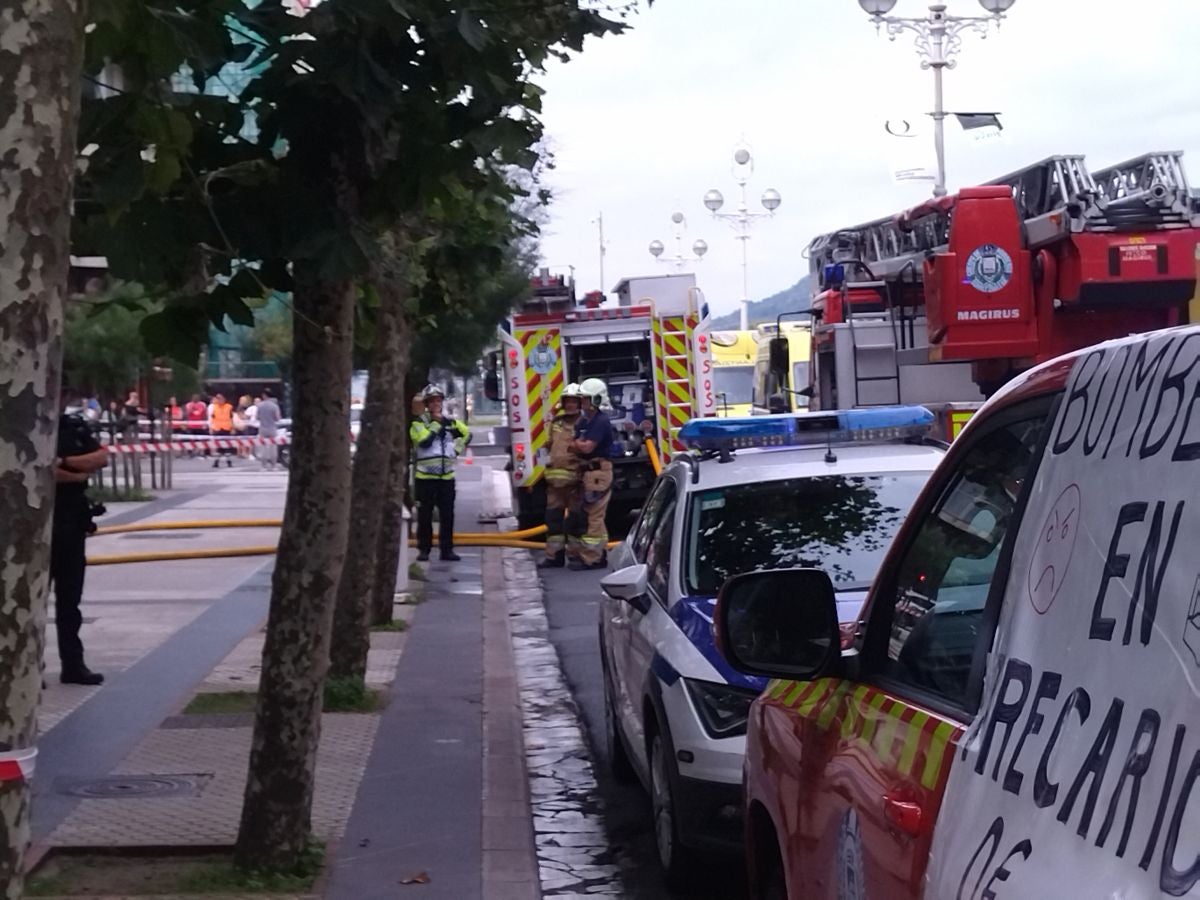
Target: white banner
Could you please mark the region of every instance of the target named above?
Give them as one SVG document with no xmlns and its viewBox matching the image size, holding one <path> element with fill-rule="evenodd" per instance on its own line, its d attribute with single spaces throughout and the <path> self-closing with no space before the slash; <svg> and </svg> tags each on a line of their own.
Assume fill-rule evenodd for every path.
<svg viewBox="0 0 1200 900">
<path fill-rule="evenodd" d="M 885 141 L 888 168 L 894 182 L 925 181 L 936 182 L 936 168 L 932 160 L 933 152 L 928 133 L 924 129 L 924 117 L 917 115 L 888 119 L 883 127 L 889 138 Z"/>
<path fill-rule="evenodd" d="M 1200 524 L 1200 329 L 1191 327 L 1102 345 L 1076 362 L 1016 542 L 994 648 L 988 662 L 983 702 L 955 757 L 934 837 L 926 896 L 967 900 L 1200 896 Z"/>
</svg>

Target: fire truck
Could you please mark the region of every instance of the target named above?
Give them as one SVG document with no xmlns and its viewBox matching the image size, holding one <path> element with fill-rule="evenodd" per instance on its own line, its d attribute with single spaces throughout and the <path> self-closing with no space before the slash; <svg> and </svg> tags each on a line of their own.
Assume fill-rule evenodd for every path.
<svg viewBox="0 0 1200 900">
<path fill-rule="evenodd" d="M 548 428 L 566 384 L 594 377 L 606 382 L 613 408 L 609 413 L 614 429 L 614 486 L 609 508 L 609 531 L 623 532 L 630 510 L 641 505 L 656 475 L 647 438 L 662 465 L 685 449 L 677 431 L 693 417 L 716 415 L 719 401 L 714 390 L 708 308 L 692 274 L 623 278 L 616 288 L 617 306 L 604 305 L 604 295 L 596 291 L 578 302 L 573 278 L 543 270 L 531 280 L 531 297 L 499 330 L 500 350 L 493 362 L 497 395 L 504 398 L 507 410 L 512 476 L 522 528 L 543 522 L 546 492 L 542 476 L 548 460 Z"/>
<path fill-rule="evenodd" d="M 930 200 L 897 215 L 820 235 L 807 247 L 814 282 L 810 409 L 836 409 L 895 404 L 922 404 L 939 414 L 946 439 L 954 437 L 976 407 L 1016 374 L 1040 362 L 1107 339 L 1185 323 L 1197 283 L 1197 244 L 1200 237 L 1200 199 L 1188 186 L 1180 152 L 1151 153 L 1099 171 L 1089 171 L 1082 155 L 1054 156 L 982 185 Z M 787 371 L 787 342 L 775 340 L 770 347 L 772 369 Z"/>
</svg>

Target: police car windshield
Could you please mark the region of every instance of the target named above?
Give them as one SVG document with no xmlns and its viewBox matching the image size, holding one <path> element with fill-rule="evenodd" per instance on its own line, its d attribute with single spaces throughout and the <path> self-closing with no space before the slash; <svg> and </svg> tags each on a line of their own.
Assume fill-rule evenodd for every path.
<svg viewBox="0 0 1200 900">
<path fill-rule="evenodd" d="M 871 584 L 893 536 L 928 478 L 926 472 L 856 476 L 822 476 L 735 485 L 694 493 L 688 523 L 687 586 L 690 594 L 715 595 L 725 580 L 735 574 L 764 569 L 811 567 L 825 570 L 838 590 L 865 590 Z"/>
<path fill-rule="evenodd" d="M 749 365 L 739 366 L 715 366 L 713 370 L 715 389 L 716 394 L 723 395 L 724 402 L 728 404 L 751 403 L 754 377 L 754 367 Z"/>
</svg>

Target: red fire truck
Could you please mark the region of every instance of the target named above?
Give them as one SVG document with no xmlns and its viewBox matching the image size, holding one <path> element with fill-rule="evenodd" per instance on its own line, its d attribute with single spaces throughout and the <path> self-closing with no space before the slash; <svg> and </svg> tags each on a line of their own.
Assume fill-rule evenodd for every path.
<svg viewBox="0 0 1200 900">
<path fill-rule="evenodd" d="M 815 286 L 810 373 L 810 409 L 838 409 L 891 404 L 923 404 L 942 414 L 946 438 L 954 437 L 981 401 L 1018 373 L 1048 359 L 1109 338 L 1185 323 L 1197 283 L 1196 249 L 1200 233 L 1200 198 L 1190 191 L 1179 152 L 1159 152 L 1091 172 L 1080 155 L 1054 156 L 980 186 L 928 201 L 902 213 L 818 236 L 807 247 Z M 787 343 L 772 342 L 772 366 L 786 372 Z"/>
<path fill-rule="evenodd" d="M 613 407 L 609 414 L 614 427 L 614 488 L 609 510 L 610 532 L 622 531 L 628 511 L 640 505 L 656 477 L 645 441 L 649 437 L 662 464 L 684 449 L 677 432 L 691 417 L 716 415 L 719 405 L 713 385 L 708 309 L 692 274 L 624 278 L 617 286 L 618 305 L 605 305 L 601 293 L 590 294 L 578 303 L 572 278 L 543 270 L 531 280 L 531 297 L 499 331 L 501 349 L 492 363 L 496 398 L 504 397 L 508 418 L 512 474 L 522 527 L 540 524 L 544 520 L 545 490 L 543 476 L 548 456 L 548 425 L 557 410 L 563 387 L 593 377 L 605 381 Z"/>
</svg>

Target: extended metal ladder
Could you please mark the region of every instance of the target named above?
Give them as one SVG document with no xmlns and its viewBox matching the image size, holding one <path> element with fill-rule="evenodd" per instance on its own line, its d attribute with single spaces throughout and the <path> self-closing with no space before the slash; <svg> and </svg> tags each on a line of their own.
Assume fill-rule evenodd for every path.
<svg viewBox="0 0 1200 900">
<path fill-rule="evenodd" d="M 1096 230 L 1120 230 L 1126 228 L 1154 227 L 1160 229 L 1176 229 L 1200 226 L 1200 199 L 1193 195 L 1185 175 L 1180 151 L 1150 153 L 1098 171 L 1094 175 L 1099 200 Z"/>
</svg>

